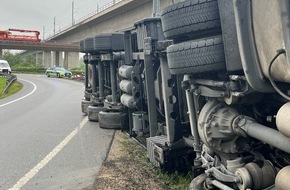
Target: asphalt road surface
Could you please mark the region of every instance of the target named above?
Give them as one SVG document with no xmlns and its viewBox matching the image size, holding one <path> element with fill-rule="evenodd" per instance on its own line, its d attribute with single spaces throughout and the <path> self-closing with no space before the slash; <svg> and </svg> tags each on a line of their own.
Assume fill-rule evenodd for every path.
<svg viewBox="0 0 290 190">
<path fill-rule="evenodd" d="M 103 161 L 106 157 L 110 144 L 114 134 L 114 131 L 100 129 L 96 123 L 91 122 L 82 114 L 80 105 L 84 88 L 82 83 L 72 81 L 64 79 L 48 78 L 44 76 L 32 75 L 18 75 L 18 79 L 24 86 L 22 90 L 16 94 L 0 101 L 0 189 L 7 190 L 7 189 L 14 190 L 20 189 L 27 190 L 35 190 L 39 189 L 44 190 L 70 189 L 75 190 L 90 187 L 94 183 L 94 179 L 99 170 Z"/>
</svg>

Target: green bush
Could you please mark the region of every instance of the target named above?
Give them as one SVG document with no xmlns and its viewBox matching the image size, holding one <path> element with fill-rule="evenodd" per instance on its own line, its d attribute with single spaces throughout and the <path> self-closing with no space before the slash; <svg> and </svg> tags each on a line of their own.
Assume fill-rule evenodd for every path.
<svg viewBox="0 0 290 190">
<path fill-rule="evenodd" d="M 19 72 L 23 73 L 21 72 L 28 73 L 44 73 L 46 69 L 44 67 L 38 66 L 32 66 L 16 65 L 18 66 L 14 66 L 10 69 L 12 69 L 12 72 Z"/>
<path fill-rule="evenodd" d="M 18 65 L 11 68 L 14 70 L 31 71 L 29 70 L 33 71 L 42 70 L 47 70 L 43 67 L 39 66 L 28 66 Z"/>
<path fill-rule="evenodd" d="M 86 71 L 84 69 L 80 67 L 81 68 L 73 68 L 69 70 L 72 72 L 72 75 L 79 74 L 79 73 L 83 73 Z"/>
<path fill-rule="evenodd" d="M 69 70 L 72 72 L 83 72 L 83 69 L 81 68 L 73 68 Z"/>
</svg>

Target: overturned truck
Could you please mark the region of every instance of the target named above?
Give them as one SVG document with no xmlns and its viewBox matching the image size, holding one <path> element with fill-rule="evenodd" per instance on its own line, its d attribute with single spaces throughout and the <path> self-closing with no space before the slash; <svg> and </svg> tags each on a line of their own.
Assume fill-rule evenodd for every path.
<svg viewBox="0 0 290 190">
<path fill-rule="evenodd" d="M 82 112 L 88 114 L 89 120 L 98 122 L 101 128 L 120 129 L 137 139 L 146 146 L 149 160 L 155 165 L 167 171 L 191 171 L 195 174 L 189 189 L 290 189 L 288 181 L 290 177 L 290 60 L 290 1 L 286 0 L 186 0 L 169 6 L 163 10 L 160 18 L 146 18 L 133 24 L 132 29 L 116 33 L 102 34 L 80 41 L 81 52 L 85 53 L 84 60 L 86 67 L 85 97 L 82 101 Z"/>
</svg>

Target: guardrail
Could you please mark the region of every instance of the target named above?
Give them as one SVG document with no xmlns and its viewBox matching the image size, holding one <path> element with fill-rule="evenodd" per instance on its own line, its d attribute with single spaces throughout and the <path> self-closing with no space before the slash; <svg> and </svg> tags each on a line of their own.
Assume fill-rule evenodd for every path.
<svg viewBox="0 0 290 190">
<path fill-rule="evenodd" d="M 115 0 L 108 2 L 108 3 L 101 7 L 93 11 L 92 11 L 86 15 L 85 15 L 77 20 L 76 21 L 75 25 L 76 24 L 81 23 L 83 21 L 87 19 L 96 15 L 97 14 L 102 12 L 116 4 L 124 0 Z"/>
<path fill-rule="evenodd" d="M 3 89 L 2 94 L 6 93 L 9 88 L 13 83 L 13 82 L 17 80 L 17 76 L 13 74 L 6 74 L 7 79 L 6 82 L 6 86 L 4 90 Z M 4 75 L 0 75 L 3 76 L 5 77 L 5 73 Z"/>
</svg>

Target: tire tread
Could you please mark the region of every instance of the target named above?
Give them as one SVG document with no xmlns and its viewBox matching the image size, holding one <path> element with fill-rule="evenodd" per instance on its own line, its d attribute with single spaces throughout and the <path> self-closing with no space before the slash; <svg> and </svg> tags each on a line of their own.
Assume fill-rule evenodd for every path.
<svg viewBox="0 0 290 190">
<path fill-rule="evenodd" d="M 221 36 L 214 37 L 205 39 L 190 41 L 172 45 L 167 48 L 167 53 L 169 69 L 172 74 L 184 74 L 199 73 L 208 71 L 212 71 L 225 69 L 225 60 L 224 49 Z"/>
<path fill-rule="evenodd" d="M 206 0 L 202 1 L 194 0 L 189 0 L 182 2 L 166 7 L 161 16 L 164 35 L 167 39 L 179 40 L 177 39 L 182 38 L 186 38 L 195 39 L 201 36 L 206 35 L 215 35 L 220 33 L 221 31 L 220 19 L 219 15 L 218 4 L 217 0 Z"/>
</svg>

